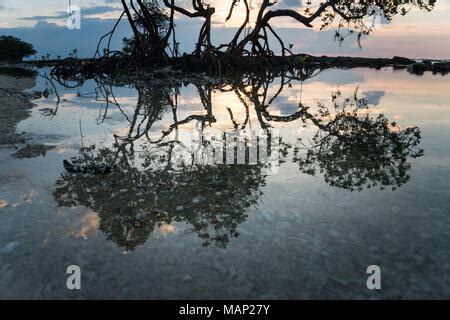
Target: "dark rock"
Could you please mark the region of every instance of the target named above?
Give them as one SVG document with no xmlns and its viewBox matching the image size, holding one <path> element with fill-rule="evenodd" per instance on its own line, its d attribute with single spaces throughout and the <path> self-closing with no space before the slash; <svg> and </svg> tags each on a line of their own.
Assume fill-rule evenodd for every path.
<svg viewBox="0 0 450 320">
<path fill-rule="evenodd" d="M 450 63 L 434 63 L 432 66 L 432 71 L 435 73 L 440 73 L 445 74 L 449 72 L 450 70 Z"/>
<path fill-rule="evenodd" d="M 408 66 L 407 71 L 413 74 L 419 75 L 423 75 L 424 71 L 425 73 L 426 68 L 425 64 L 424 64 L 420 62 L 416 62 Z"/>
<path fill-rule="evenodd" d="M 392 60 L 392 61 L 394 64 L 403 65 L 410 65 L 414 63 L 415 63 L 415 61 L 404 57 L 394 56 Z"/>
</svg>

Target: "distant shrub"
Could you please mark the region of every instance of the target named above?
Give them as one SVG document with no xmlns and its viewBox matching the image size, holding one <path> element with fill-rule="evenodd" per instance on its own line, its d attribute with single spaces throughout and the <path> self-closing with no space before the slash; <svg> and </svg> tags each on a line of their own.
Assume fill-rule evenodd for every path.
<svg viewBox="0 0 450 320">
<path fill-rule="evenodd" d="M 0 61 L 6 61 L 19 62 L 23 60 L 23 58 L 31 55 L 36 54 L 36 52 L 31 44 L 25 42 L 15 37 L 11 36 L 0 36 Z"/>
</svg>

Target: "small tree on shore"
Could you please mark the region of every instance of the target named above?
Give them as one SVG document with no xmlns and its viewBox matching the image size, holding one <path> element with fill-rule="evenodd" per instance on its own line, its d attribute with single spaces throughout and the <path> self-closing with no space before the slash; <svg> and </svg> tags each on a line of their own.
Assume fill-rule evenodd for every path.
<svg viewBox="0 0 450 320">
<path fill-rule="evenodd" d="M 36 54 L 36 52 L 32 44 L 23 41 L 18 38 L 11 36 L 0 36 L 0 61 L 20 62 L 25 57 Z"/>
</svg>

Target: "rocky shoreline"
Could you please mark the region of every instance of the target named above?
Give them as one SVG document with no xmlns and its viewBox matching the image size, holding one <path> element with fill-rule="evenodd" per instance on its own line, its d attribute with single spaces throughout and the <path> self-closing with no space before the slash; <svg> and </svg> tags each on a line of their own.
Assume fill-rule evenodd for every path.
<svg viewBox="0 0 450 320">
<path fill-rule="evenodd" d="M 403 57 L 383 58 L 348 57 L 342 56 L 333 57 L 327 56 L 315 56 L 302 54 L 287 56 L 259 56 L 207 55 L 203 56 L 191 55 L 185 55 L 175 58 L 169 58 L 165 61 L 150 59 L 146 61 L 137 61 L 128 56 L 105 57 L 97 59 L 79 59 L 71 58 L 60 60 L 51 60 L 31 61 L 25 62 L 29 65 L 37 67 L 50 67 L 55 69 L 58 76 L 71 78 L 75 76 L 88 78 L 94 75 L 112 75 L 132 73 L 139 69 L 142 73 L 155 72 L 170 69 L 184 74 L 201 73 L 217 76 L 235 75 L 239 73 L 266 72 L 275 72 L 279 70 L 300 69 L 304 68 L 321 69 L 339 68 L 343 69 L 356 68 L 373 68 L 378 69 L 389 67 L 396 69 L 407 69 L 408 72 L 419 75 L 429 72 L 436 74 L 446 74 L 450 72 L 450 61 L 440 60 L 415 60 Z"/>
<path fill-rule="evenodd" d="M 35 106 L 31 101 L 38 98 L 42 97 L 42 93 L 28 91 L 36 85 L 36 77 L 37 73 L 32 69 L 26 68 L 22 65 L 0 65 L 0 147 L 4 146 L 11 148 L 16 151 L 12 156 L 16 158 L 29 158 L 41 155 L 45 155 L 47 151 L 54 147 L 40 144 L 28 144 L 25 136 L 25 132 L 17 132 L 17 124 L 26 119 L 31 115 L 31 109 Z"/>
<path fill-rule="evenodd" d="M 31 102 L 32 96 L 25 91 L 34 87 L 36 83 L 35 77 L 26 77 L 17 75 L 13 72 L 10 72 L 12 67 L 8 66 L 2 66 L 0 69 L 0 145 L 9 145 L 25 143 L 25 140 L 22 133 L 16 133 L 16 125 L 21 121 L 29 117 L 33 106 Z"/>
</svg>

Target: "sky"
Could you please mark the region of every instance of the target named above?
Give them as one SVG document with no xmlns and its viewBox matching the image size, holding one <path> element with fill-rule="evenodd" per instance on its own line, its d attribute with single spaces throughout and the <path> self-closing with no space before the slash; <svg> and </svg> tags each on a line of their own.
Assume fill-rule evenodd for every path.
<svg viewBox="0 0 450 320">
<path fill-rule="evenodd" d="M 396 55 L 412 58 L 425 58 L 450 59 L 450 20 L 447 16 L 450 12 L 450 0 L 438 0 L 433 12 L 425 12 L 413 7 L 406 16 L 396 16 L 392 21 L 378 20 L 372 33 L 362 41 L 362 49 L 357 44 L 354 37 L 346 39 L 342 45 L 334 41 L 334 29 L 330 28 L 324 31 L 319 31 L 319 25 L 310 30 L 294 20 L 287 18 L 278 18 L 273 21 L 273 26 L 288 44 L 293 44 L 295 53 L 307 53 L 317 55 L 344 55 L 374 57 L 391 57 Z M 68 55 L 76 47 L 79 57 L 89 57 L 93 56 L 98 39 L 110 30 L 121 11 L 120 0 L 72 0 L 72 4 L 81 7 L 81 30 L 69 30 L 66 26 L 68 0 L 0 0 L 0 35 L 13 35 L 32 43 L 38 51 L 37 57 L 49 53 L 52 57 Z M 209 0 L 217 10 L 213 20 L 213 42 L 217 44 L 230 41 L 237 27 L 243 22 L 244 14 L 242 1 L 237 7 L 232 19 L 225 23 L 230 1 Z M 177 15 L 177 35 L 182 51 L 191 52 L 201 24 L 201 19 L 188 19 Z M 121 48 L 122 38 L 132 33 L 125 20 L 119 26 L 112 44 L 115 49 Z M 288 8 L 302 11 L 302 0 L 280 0 L 272 8 Z M 191 9 L 190 0 L 177 1 L 181 6 Z M 261 0 L 252 0 L 255 8 Z"/>
</svg>

